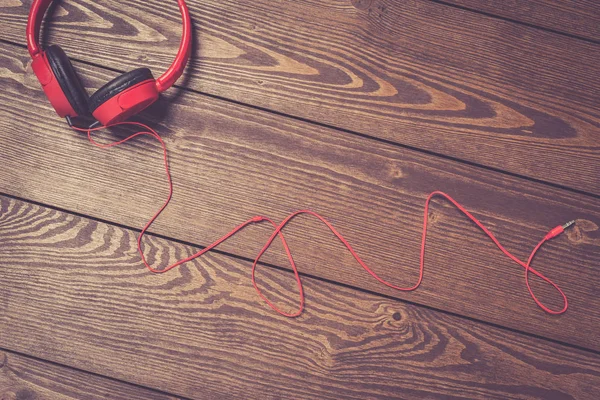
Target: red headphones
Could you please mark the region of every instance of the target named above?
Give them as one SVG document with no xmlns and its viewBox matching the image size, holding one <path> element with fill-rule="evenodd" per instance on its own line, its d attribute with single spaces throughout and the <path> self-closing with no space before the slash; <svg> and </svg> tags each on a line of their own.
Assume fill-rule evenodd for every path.
<svg viewBox="0 0 600 400">
<path fill-rule="evenodd" d="M 37 41 L 43 17 L 52 0 L 34 0 L 29 15 L 27 26 L 27 42 L 29 52 L 33 60 L 32 68 L 49 100 L 59 116 L 68 118 L 91 115 L 104 126 L 122 121 L 141 111 L 156 101 L 161 93 L 171 87 L 183 73 L 191 52 L 191 22 L 189 12 L 184 0 L 178 0 L 183 22 L 183 32 L 180 47 L 174 62 L 162 76 L 155 80 L 149 68 L 139 68 L 126 73 L 109 82 L 89 97 L 64 51 L 57 45 L 51 45 L 44 52 Z"/>
</svg>

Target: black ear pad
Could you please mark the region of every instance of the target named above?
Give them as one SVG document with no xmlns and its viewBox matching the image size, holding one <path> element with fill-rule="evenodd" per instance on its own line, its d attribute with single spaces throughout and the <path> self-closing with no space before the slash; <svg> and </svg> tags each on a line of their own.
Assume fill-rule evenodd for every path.
<svg viewBox="0 0 600 400">
<path fill-rule="evenodd" d="M 63 50 L 57 45 L 50 45 L 45 51 L 48 62 L 61 88 L 67 99 L 75 111 L 80 116 L 85 116 L 89 115 L 88 104 L 88 96 L 70 61 Z"/>
<path fill-rule="evenodd" d="M 139 68 L 123 74 L 104 85 L 89 98 L 89 111 L 93 113 L 97 108 L 111 98 L 131 87 L 148 80 L 155 80 L 149 68 Z"/>
</svg>

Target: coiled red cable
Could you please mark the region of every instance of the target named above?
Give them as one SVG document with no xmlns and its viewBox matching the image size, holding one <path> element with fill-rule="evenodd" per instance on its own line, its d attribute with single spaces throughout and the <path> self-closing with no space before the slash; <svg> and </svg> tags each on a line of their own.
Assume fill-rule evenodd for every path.
<svg viewBox="0 0 600 400">
<path fill-rule="evenodd" d="M 508 258 L 524 268 L 525 272 L 525 282 L 528 290 L 535 303 L 547 313 L 556 315 L 564 313 L 568 307 L 568 301 L 564 292 L 551 280 L 530 266 L 536 253 L 545 242 L 558 235 L 575 221 L 553 228 L 535 247 L 526 262 L 521 261 L 504 248 L 491 232 L 469 212 L 451 197 L 440 191 L 434 191 L 427 197 L 424 208 L 423 229 L 420 256 L 419 278 L 414 285 L 407 287 L 401 287 L 393 284 L 381 278 L 365 264 L 350 244 L 334 227 L 330 222 L 315 212 L 308 210 L 300 210 L 290 214 L 279 225 L 266 216 L 256 216 L 235 227 L 231 231 L 203 249 L 162 269 L 157 269 L 150 266 L 146 260 L 142 247 L 142 239 L 145 233 L 170 202 L 173 194 L 173 186 L 170 173 L 166 145 L 158 133 L 146 125 L 138 122 L 121 122 L 107 127 L 85 128 L 72 127 L 76 130 L 86 132 L 89 140 L 93 145 L 105 149 L 122 144 L 141 135 L 149 135 L 157 139 L 162 147 L 165 170 L 169 187 L 169 194 L 165 202 L 146 224 L 142 229 L 137 240 L 138 251 L 145 266 L 153 273 L 163 273 L 194 259 L 213 249 L 226 240 L 250 224 L 268 222 L 275 229 L 253 262 L 251 273 L 252 283 L 259 296 L 276 312 L 287 317 L 297 317 L 303 312 L 305 301 L 302 283 L 297 268 L 282 230 L 292 219 L 301 214 L 308 214 L 318 219 L 327 226 L 332 233 L 340 240 L 357 261 L 371 276 L 384 285 L 400 291 L 412 291 L 419 287 L 423 279 L 426 237 L 427 233 L 428 212 L 431 199 L 436 196 L 442 196 L 457 208 L 480 228 Z M 299 293 L 299 306 L 297 311 L 288 313 L 280 309 L 266 297 L 256 283 L 255 273 L 258 262 L 272 244 L 276 237 L 280 238 L 285 251 L 295 276 Z M 529 283 L 529 276 L 530 272 L 551 285 L 563 298 L 563 307 L 557 311 L 546 306 L 536 297 Z M 96 142 L 92 137 L 92 132 L 117 125 L 128 125 L 141 127 L 145 130 L 130 135 L 124 139 L 104 144 Z"/>
</svg>

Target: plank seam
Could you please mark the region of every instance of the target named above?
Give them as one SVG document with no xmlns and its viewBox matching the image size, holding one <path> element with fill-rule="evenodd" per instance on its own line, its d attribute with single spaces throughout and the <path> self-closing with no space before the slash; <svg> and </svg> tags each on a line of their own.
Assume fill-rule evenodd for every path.
<svg viewBox="0 0 600 400">
<path fill-rule="evenodd" d="M 529 332 L 528 332 L 472 317 L 412 301 L 395 297 L 390 295 L 332 280 L 311 274 L 298 271 L 300 276 L 367 294 L 376 296 L 388 300 L 395 301 L 437 312 L 450 316 L 463 319 L 480 324 L 509 332 L 518 334 L 556 344 L 597 355 L 600 355 L 600 350 L 596 350 Z M 114 222 L 58 207 L 36 201 L 23 198 L 10 194 L 0 192 L 0 196 L 27 203 L 101 223 L 140 233 L 141 229 Z M 175 243 L 203 250 L 206 246 L 199 245 L 191 242 L 148 231 L 145 235 L 174 242 Z M 216 249 L 212 249 L 211 252 L 238 260 L 253 263 L 253 259 L 235 254 Z M 289 269 L 273 264 L 259 261 L 258 265 L 284 272 L 290 272 Z"/>
<path fill-rule="evenodd" d="M 365 139 L 370 140 L 422 154 L 437 157 L 446 160 L 500 174 L 540 184 L 561 190 L 596 199 L 600 199 L 600 194 L 597 194 L 532 177 L 504 170 L 494 167 L 436 152 L 377 137 L 324 123 L 254 105 L 208 93 L 178 85 L 173 85 L 178 89 L 217 100 L 290 119 L 327 129 L 335 130 L 344 133 Z M 122 74 L 126 71 L 119 70 L 75 58 L 71 58 L 71 60 L 86 65 Z M 0 39 L 0 43 L 2 43 L 23 48 L 27 48 L 27 46 L 2 39 Z"/>
<path fill-rule="evenodd" d="M 449 3 L 443 0 L 428 0 L 428 1 L 445 6 L 451 7 L 457 9 L 482 15 L 492 18 L 512 23 L 547 32 L 594 44 L 600 44 L 600 40 L 593 39 L 553 29 L 518 20 L 484 11 L 475 9 L 465 6 Z"/>
<path fill-rule="evenodd" d="M 0 348 L 0 352 L 4 352 L 10 354 L 45 363 L 62 368 L 69 369 L 76 372 L 79 372 L 115 382 L 142 389 L 151 391 L 155 393 L 176 398 L 179 400 L 194 400 L 185 397 L 150 387 L 127 381 L 106 375 L 63 364 L 18 351 L 1 347 Z"/>
</svg>

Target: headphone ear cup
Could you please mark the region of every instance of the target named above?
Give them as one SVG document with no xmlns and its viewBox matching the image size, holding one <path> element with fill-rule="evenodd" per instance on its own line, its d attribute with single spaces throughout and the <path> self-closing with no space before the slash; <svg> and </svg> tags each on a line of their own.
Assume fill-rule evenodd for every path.
<svg viewBox="0 0 600 400">
<path fill-rule="evenodd" d="M 159 93 L 156 87 L 156 82 L 149 68 L 139 68 L 121 75 L 104 85 L 89 98 L 89 110 L 96 119 L 105 126 L 111 124 L 122 121 L 143 110 L 158 99 Z"/>
<path fill-rule="evenodd" d="M 74 69 L 69 59 L 61 48 L 56 45 L 50 45 L 45 52 L 46 58 L 51 69 L 64 95 L 77 115 L 70 116 L 89 116 L 88 103 L 88 95 Z"/>
</svg>

